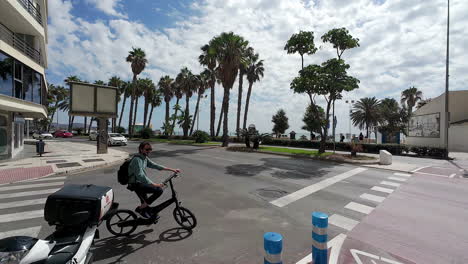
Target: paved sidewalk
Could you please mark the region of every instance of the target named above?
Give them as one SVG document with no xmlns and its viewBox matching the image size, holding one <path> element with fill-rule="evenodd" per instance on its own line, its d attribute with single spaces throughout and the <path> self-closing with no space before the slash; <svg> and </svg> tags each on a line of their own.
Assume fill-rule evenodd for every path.
<svg viewBox="0 0 468 264">
<path fill-rule="evenodd" d="M 110 148 L 107 154 L 96 154 L 96 146 L 88 144 L 66 141 L 46 141 L 45 152 L 41 157 L 35 153 L 35 145 L 28 145 L 35 141 L 26 141 L 23 152 L 13 159 L 0 162 L 0 184 L 4 184 L 58 174 L 68 173 L 98 167 L 100 167 L 120 162 L 130 155 L 126 152 Z"/>
</svg>

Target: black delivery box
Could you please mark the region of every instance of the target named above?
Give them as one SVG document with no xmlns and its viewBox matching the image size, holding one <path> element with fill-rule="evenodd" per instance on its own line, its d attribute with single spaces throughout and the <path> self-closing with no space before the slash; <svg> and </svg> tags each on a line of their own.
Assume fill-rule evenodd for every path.
<svg viewBox="0 0 468 264">
<path fill-rule="evenodd" d="M 102 218 L 110 209 L 113 201 L 113 192 L 111 188 L 106 186 L 99 186 L 90 184 L 85 185 L 68 184 L 56 192 L 48 196 L 45 206 L 44 215 L 46 221 L 51 225 L 71 225 L 72 214 L 85 211 L 89 212 L 89 217 L 84 224 L 91 225 L 95 225 L 99 224 Z"/>
</svg>

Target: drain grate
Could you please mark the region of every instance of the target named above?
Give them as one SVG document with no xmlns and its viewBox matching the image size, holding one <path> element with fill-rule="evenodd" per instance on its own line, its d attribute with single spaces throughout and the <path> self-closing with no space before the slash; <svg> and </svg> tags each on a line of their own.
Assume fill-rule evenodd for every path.
<svg viewBox="0 0 468 264">
<path fill-rule="evenodd" d="M 105 161 L 103 159 L 83 159 L 84 162 L 92 162 Z"/>
<path fill-rule="evenodd" d="M 67 163 L 60 163 L 55 165 L 59 168 L 74 167 L 81 166 L 81 164 L 76 162 L 71 162 Z"/>
<path fill-rule="evenodd" d="M 256 192 L 259 195 L 266 198 L 279 198 L 289 193 L 283 190 L 271 188 L 260 188 L 262 189 L 257 189 Z"/>
<path fill-rule="evenodd" d="M 49 160 L 51 161 L 46 161 L 46 163 L 63 163 L 68 161 L 66 160 Z"/>
</svg>

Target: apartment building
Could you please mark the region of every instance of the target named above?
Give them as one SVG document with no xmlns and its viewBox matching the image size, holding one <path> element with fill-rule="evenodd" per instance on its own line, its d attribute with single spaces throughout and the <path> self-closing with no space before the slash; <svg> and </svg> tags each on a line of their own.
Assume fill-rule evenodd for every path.
<svg viewBox="0 0 468 264">
<path fill-rule="evenodd" d="M 44 71 L 47 67 L 47 0 L 0 0 L 0 159 L 6 159 L 14 157 L 22 150 L 28 124 L 34 119 L 47 118 L 46 102 L 47 94 L 47 85 Z"/>
</svg>

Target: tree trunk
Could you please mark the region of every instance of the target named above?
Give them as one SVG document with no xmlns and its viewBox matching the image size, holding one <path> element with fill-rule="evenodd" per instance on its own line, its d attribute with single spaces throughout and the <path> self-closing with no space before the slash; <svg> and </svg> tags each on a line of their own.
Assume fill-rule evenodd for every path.
<svg viewBox="0 0 468 264">
<path fill-rule="evenodd" d="M 51 120 L 49 124 L 48 125 L 47 131 L 50 131 L 51 126 L 53 122 L 53 120 L 56 110 L 52 112 L 51 119 L 49 120 Z"/>
<path fill-rule="evenodd" d="M 133 112 L 135 95 L 135 91 L 137 79 L 137 75 L 134 74 L 133 79 L 133 81 L 131 89 L 131 102 L 130 107 L 128 129 L 129 133 L 129 137 L 132 138 L 133 136 L 133 126 L 132 128 L 133 122 Z"/>
<path fill-rule="evenodd" d="M 123 105 L 122 103 L 121 113 L 120 113 L 118 126 L 120 127 L 121 125 L 123 114 L 123 113 L 125 106 L 128 95 L 127 97 L 127 93 L 125 93 L 124 96 Z"/>
<path fill-rule="evenodd" d="M 327 136 L 328 134 L 328 124 L 330 123 L 329 116 L 330 109 L 331 103 L 331 99 L 328 103 L 327 101 L 326 117 L 326 121 L 327 121 L 324 127 L 323 128 L 323 134 L 321 134 L 321 139 L 320 144 L 319 153 L 323 153 L 325 152 Z"/>
<path fill-rule="evenodd" d="M 183 127 L 183 135 L 185 139 L 188 135 L 189 123 L 189 102 L 190 98 L 187 94 L 186 96 L 186 104 L 185 113 Z"/>
<path fill-rule="evenodd" d="M 243 76 L 244 74 L 240 72 L 239 75 L 239 80 L 238 97 L 238 101 L 237 114 L 236 133 L 238 140 L 240 137 L 240 124 L 241 106 L 242 102 L 243 82 Z"/>
<path fill-rule="evenodd" d="M 224 88 L 224 94 L 223 105 L 224 111 L 223 116 L 224 114 L 223 127 L 223 140 L 222 147 L 228 147 L 229 143 L 228 126 L 228 120 L 229 98 L 230 88 Z"/>
<path fill-rule="evenodd" d="M 90 133 L 91 127 L 94 120 L 93 116 L 90 121 L 90 123 L 88 129 L 88 135 Z"/>
<path fill-rule="evenodd" d="M 177 119 L 177 114 L 178 110 L 176 107 L 175 111 L 174 116 L 175 117 L 172 124 L 171 129 L 170 137 L 171 136 L 172 136 L 174 132 L 176 119 Z M 178 105 L 180 98 L 177 98 L 176 103 L 176 105 Z"/>
<path fill-rule="evenodd" d="M 138 97 L 135 98 L 134 113 L 132 128 L 134 134 L 135 133 L 136 119 L 137 115 L 137 111 L 138 107 L 139 99 Z"/>
<path fill-rule="evenodd" d="M 302 65 L 301 63 L 302 67 L 301 69 L 303 70 L 304 68 L 304 63 L 303 54 L 301 54 L 301 59 Z"/>
<path fill-rule="evenodd" d="M 84 128 L 84 133 L 86 133 L 87 123 L 87 118 L 85 115 L 84 120 L 84 127 L 83 130 Z"/>
<path fill-rule="evenodd" d="M 190 136 L 192 135 L 195 123 L 196 120 L 199 113 L 198 112 L 199 108 L 200 96 L 202 95 L 198 94 L 197 102 L 194 114 L 194 116 L 192 121 L 192 125 L 190 129 Z"/>
<path fill-rule="evenodd" d="M 248 112 L 250 99 L 252 88 L 253 82 L 249 82 L 249 86 L 247 95 L 245 109 L 244 114 L 243 129 L 246 129 L 246 127 Z"/>
<path fill-rule="evenodd" d="M 165 121 L 165 126 L 167 127 L 169 123 L 169 114 L 170 108 L 169 101 L 166 101 L 165 99 L 166 105 Z M 167 130 L 166 128 L 164 134 L 167 136 L 168 135 Z"/>
<path fill-rule="evenodd" d="M 148 121 L 147 125 L 148 129 L 150 127 L 152 115 L 154 110 L 154 106 L 152 104 L 151 109 L 151 111 L 150 112 Z"/>
<path fill-rule="evenodd" d="M 148 113 L 149 99 L 147 95 L 146 94 L 144 101 L 144 116 L 143 127 L 147 128 L 147 121 Z"/>
<path fill-rule="evenodd" d="M 69 116 L 68 119 L 68 126 L 67 130 L 70 131 L 71 129 L 71 122 L 72 116 Z"/>
<path fill-rule="evenodd" d="M 212 80 L 211 91 L 211 98 L 210 117 L 210 133 L 211 137 L 214 137 L 215 135 L 215 113 L 216 109 L 215 104 L 215 80 Z"/>
<path fill-rule="evenodd" d="M 218 124 L 216 135 L 216 137 L 218 137 L 220 132 L 221 125 L 222 119 L 223 121 L 224 107 L 224 100 L 223 98 L 223 103 L 222 105 L 219 119 Z"/>
</svg>

